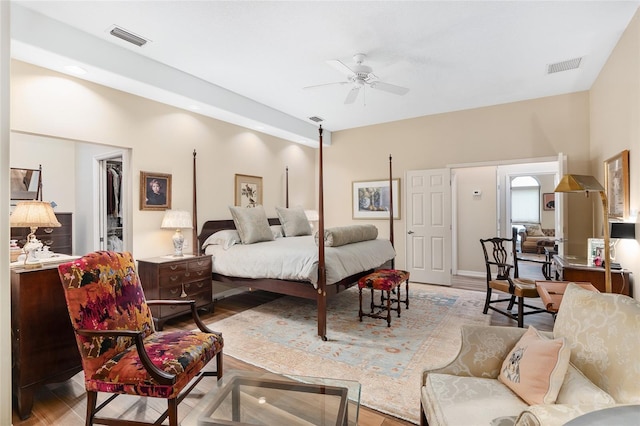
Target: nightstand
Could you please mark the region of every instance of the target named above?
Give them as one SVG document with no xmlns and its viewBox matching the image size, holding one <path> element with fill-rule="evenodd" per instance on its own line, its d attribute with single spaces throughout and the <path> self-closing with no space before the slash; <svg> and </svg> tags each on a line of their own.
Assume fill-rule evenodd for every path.
<svg viewBox="0 0 640 426">
<path fill-rule="evenodd" d="M 186 255 L 182 257 L 167 256 L 138 260 L 138 272 L 145 294 L 145 298 L 149 300 L 171 300 L 190 299 L 196 300 L 196 307 L 213 311 L 212 272 L 212 259 L 210 255 Z M 162 330 L 164 324 L 168 319 L 189 313 L 191 309 L 187 306 L 153 306 L 151 308 L 158 330 Z"/>
</svg>

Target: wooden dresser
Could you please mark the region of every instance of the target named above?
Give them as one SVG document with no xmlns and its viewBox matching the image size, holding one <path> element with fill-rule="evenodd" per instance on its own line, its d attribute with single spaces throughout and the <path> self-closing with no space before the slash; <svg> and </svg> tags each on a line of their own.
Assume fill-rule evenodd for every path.
<svg viewBox="0 0 640 426">
<path fill-rule="evenodd" d="M 149 300 L 186 299 L 196 300 L 196 307 L 213 310 L 212 275 L 212 260 L 210 255 L 194 256 L 190 254 L 183 257 L 177 257 L 167 256 L 138 260 L 138 272 L 145 294 L 145 298 Z M 158 330 L 162 330 L 164 324 L 168 319 L 191 312 L 188 306 L 156 306 L 151 308 Z"/>
<path fill-rule="evenodd" d="M 39 386 L 52 382 L 60 382 L 66 380 L 81 370 L 81 361 L 67 308 L 64 294 L 57 270 L 57 263 L 38 269 L 25 269 L 18 267 L 11 267 L 11 315 L 13 392 L 17 399 L 18 413 L 21 419 L 25 419 L 31 415 L 34 393 Z"/>
<path fill-rule="evenodd" d="M 62 226 L 53 228 L 38 228 L 35 235 L 44 245 L 49 246 L 52 252 L 63 254 L 72 255 L 73 251 L 72 226 L 72 213 L 63 213 L 55 212 L 56 217 Z M 21 248 L 25 244 L 27 236 L 30 232 L 30 228 L 11 228 L 11 239 L 18 240 L 18 244 Z"/>
</svg>

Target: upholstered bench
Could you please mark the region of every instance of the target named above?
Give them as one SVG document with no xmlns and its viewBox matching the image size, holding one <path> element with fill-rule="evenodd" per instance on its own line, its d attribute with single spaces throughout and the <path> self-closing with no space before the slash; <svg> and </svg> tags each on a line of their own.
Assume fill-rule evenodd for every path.
<svg viewBox="0 0 640 426">
<path fill-rule="evenodd" d="M 409 272 L 395 269 L 380 269 L 362 278 L 358 281 L 359 293 L 359 318 L 362 323 L 363 316 L 387 320 L 387 326 L 390 327 L 391 321 L 391 310 L 396 310 L 399 318 L 401 314 L 401 303 L 405 303 L 406 309 L 409 309 Z M 362 304 L 362 292 L 365 287 L 371 290 L 371 313 L 367 314 L 363 313 Z M 375 304 L 374 299 L 374 290 L 381 290 L 381 301 L 379 305 Z M 405 282 L 405 298 L 401 299 L 401 282 Z M 397 289 L 397 297 L 391 298 L 391 291 Z M 396 308 L 392 308 L 392 302 L 397 304 Z M 374 313 L 375 308 L 379 308 L 381 310 Z M 386 316 L 382 314 L 386 308 Z"/>
</svg>

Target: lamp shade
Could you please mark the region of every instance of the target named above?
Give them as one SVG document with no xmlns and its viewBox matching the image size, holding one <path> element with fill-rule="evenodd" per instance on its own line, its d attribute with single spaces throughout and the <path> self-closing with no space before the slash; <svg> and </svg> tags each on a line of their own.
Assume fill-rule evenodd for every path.
<svg viewBox="0 0 640 426">
<path fill-rule="evenodd" d="M 33 200 L 29 201 L 22 201 L 17 203 L 16 207 L 10 217 L 10 227 L 60 227 L 61 223 L 57 219 L 50 203 L 42 201 Z"/>
<path fill-rule="evenodd" d="M 623 239 L 635 239 L 635 223 L 625 222 L 610 222 L 610 238 Z"/>
<path fill-rule="evenodd" d="M 162 221 L 161 228 L 166 229 L 174 229 L 189 228 L 193 228 L 192 221 L 190 213 L 186 211 L 172 210 L 166 210 Z"/>
<path fill-rule="evenodd" d="M 599 183 L 595 177 L 587 175 L 578 175 L 568 174 L 563 176 L 561 180 L 553 192 L 578 192 L 601 191 L 605 191 L 604 187 Z"/>
</svg>

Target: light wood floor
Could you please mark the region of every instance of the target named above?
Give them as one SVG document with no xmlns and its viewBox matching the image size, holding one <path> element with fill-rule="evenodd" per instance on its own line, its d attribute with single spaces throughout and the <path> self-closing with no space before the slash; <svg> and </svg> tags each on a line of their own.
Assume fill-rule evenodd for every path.
<svg viewBox="0 0 640 426">
<path fill-rule="evenodd" d="M 65 382 L 43 386 L 36 393 L 32 415 L 29 419 L 21 421 L 14 409 L 12 421 L 14 426 L 49 425 L 80 426 L 84 424 L 86 404 L 82 372 Z M 111 410 L 108 414 L 123 413 L 121 417 L 132 420 L 153 421 L 165 408 L 164 400 L 153 398 L 144 399 L 126 396 L 121 396 L 110 404 Z M 216 302 L 214 313 L 202 313 L 201 317 L 206 322 L 227 317 L 272 300 L 280 296 L 262 292 L 252 292 L 226 298 Z M 359 418 L 360 426 L 387 426 L 412 425 L 410 423 L 361 406 Z M 215 380 L 205 378 L 191 394 L 179 405 L 179 419 L 184 418 L 204 393 L 210 389 Z M 454 277 L 453 287 L 475 291 L 485 292 L 486 285 L 484 279 L 461 277 Z M 553 318 L 547 314 L 539 314 L 526 317 L 525 326 L 530 324 L 541 330 L 551 330 L 553 326 Z M 260 370 L 259 368 L 225 355 L 224 362 L 225 372 L 232 369 L 249 370 Z M 188 316 L 165 323 L 165 330 L 180 328 L 193 328 Z M 514 321 L 506 317 L 490 311 L 492 325 L 516 326 Z M 521 275 L 538 279 L 543 279 L 538 267 L 527 269 L 521 266 Z M 215 362 L 210 362 L 211 369 L 215 369 Z M 415 401 L 417 407 L 420 401 Z"/>
</svg>

